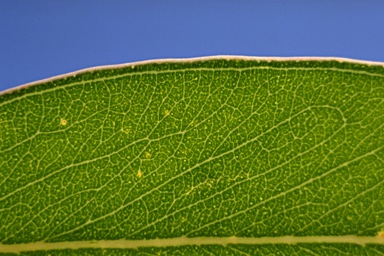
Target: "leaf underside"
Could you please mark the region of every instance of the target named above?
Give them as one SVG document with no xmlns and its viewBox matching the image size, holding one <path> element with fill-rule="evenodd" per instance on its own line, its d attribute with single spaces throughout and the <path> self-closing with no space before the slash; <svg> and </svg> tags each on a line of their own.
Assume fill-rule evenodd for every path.
<svg viewBox="0 0 384 256">
<path fill-rule="evenodd" d="M 16 90 L 0 95 L 0 253 L 68 255 L 73 254 L 116 254 L 171 255 L 175 254 L 214 255 L 252 255 L 256 254 L 287 255 L 384 255 L 382 231 L 384 223 L 384 66 L 334 60 L 279 60 L 210 58 L 191 61 L 164 61 L 86 71 Z M 99 245 L 101 241 L 116 240 L 140 244 L 137 248 Z M 247 242 L 224 242 L 228 238 L 253 238 Z M 164 242 L 164 247 L 151 244 L 156 238 Z M 295 237 L 295 243 L 273 238 Z M 316 242 L 316 237 L 333 238 L 324 242 Z M 40 243 L 49 247 L 37 249 L 32 246 Z M 203 243 L 205 237 L 218 242 Z M 357 237 L 357 242 L 350 242 L 347 237 Z M 182 237 L 185 244 L 175 244 Z M 94 243 L 94 248 L 82 245 Z M 54 247 L 66 243 L 66 248 Z"/>
</svg>

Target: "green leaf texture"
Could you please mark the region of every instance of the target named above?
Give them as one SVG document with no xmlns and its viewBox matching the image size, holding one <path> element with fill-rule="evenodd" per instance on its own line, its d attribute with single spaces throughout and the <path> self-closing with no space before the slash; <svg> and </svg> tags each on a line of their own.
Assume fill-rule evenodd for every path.
<svg viewBox="0 0 384 256">
<path fill-rule="evenodd" d="M 187 60 L 165 60 L 91 69 L 17 88 L 0 94 L 0 254 L 42 255 L 69 255 L 78 254 L 101 255 L 330 255 L 384 255 L 384 103 L 384 65 L 337 59 L 272 59 L 229 57 L 216 57 Z"/>
</svg>

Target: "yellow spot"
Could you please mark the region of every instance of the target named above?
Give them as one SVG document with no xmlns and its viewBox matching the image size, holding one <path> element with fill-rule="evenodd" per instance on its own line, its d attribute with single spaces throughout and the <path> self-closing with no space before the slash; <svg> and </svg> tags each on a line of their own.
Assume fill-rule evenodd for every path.
<svg viewBox="0 0 384 256">
<path fill-rule="evenodd" d="M 190 125 L 194 127 L 197 123 L 194 119 L 190 124 Z"/>
<path fill-rule="evenodd" d="M 122 131 L 127 134 L 130 133 L 131 129 L 129 128 L 127 128 Z"/>
<path fill-rule="evenodd" d="M 140 178 L 143 176 L 143 173 L 139 170 L 137 174 L 137 177 Z"/>
<path fill-rule="evenodd" d="M 151 157 L 151 154 L 148 152 L 145 153 L 145 158 L 148 159 Z"/>
<path fill-rule="evenodd" d="M 207 181 L 207 185 L 210 187 L 212 187 L 214 184 L 214 180 L 212 179 L 208 179 Z"/>
<path fill-rule="evenodd" d="M 169 110 L 165 110 L 164 113 L 165 116 L 167 116 L 171 113 L 170 112 Z"/>
<path fill-rule="evenodd" d="M 67 120 L 63 119 L 61 119 L 60 122 L 60 124 L 64 126 L 67 125 Z"/>
<path fill-rule="evenodd" d="M 186 149 L 185 148 L 182 152 L 183 154 L 187 154 L 188 150 Z"/>
<path fill-rule="evenodd" d="M 380 238 L 384 238 L 384 231 L 380 231 L 379 233 L 378 231 L 378 235 Z"/>
</svg>

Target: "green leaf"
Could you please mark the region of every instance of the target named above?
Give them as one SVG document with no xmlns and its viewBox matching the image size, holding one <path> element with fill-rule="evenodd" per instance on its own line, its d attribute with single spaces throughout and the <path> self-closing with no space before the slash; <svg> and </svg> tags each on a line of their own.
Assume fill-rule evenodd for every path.
<svg viewBox="0 0 384 256">
<path fill-rule="evenodd" d="M 275 59 L 216 57 L 188 60 L 165 60 L 91 69 L 36 83 L 2 93 L 0 99 L 0 253 L 19 253 L 31 255 L 104 254 L 177 255 L 250 255 L 259 254 L 282 255 L 384 255 L 384 78 L 384 65 L 337 59 Z"/>
</svg>

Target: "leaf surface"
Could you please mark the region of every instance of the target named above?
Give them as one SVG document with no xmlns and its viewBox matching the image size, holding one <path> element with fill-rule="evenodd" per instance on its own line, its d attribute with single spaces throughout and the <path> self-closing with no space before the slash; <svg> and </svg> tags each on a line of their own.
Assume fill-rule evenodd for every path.
<svg viewBox="0 0 384 256">
<path fill-rule="evenodd" d="M 86 70 L 16 89 L 0 94 L 0 253 L 45 254 L 58 255 L 76 254 L 209 255 L 249 255 L 260 254 L 283 255 L 383 255 L 384 197 L 384 65 L 337 59 L 276 59 L 216 57 L 191 60 L 165 60 Z"/>
</svg>

